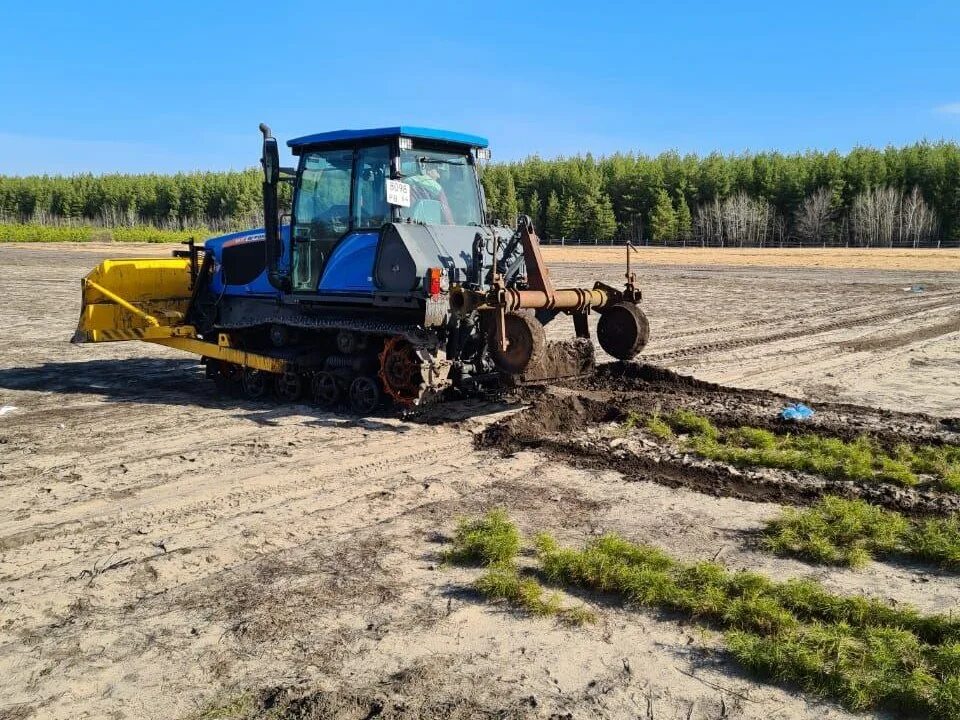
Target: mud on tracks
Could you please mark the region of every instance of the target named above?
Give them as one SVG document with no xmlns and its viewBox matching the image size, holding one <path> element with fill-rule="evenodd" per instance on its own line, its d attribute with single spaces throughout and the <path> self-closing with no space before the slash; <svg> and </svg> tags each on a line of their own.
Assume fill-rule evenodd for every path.
<svg viewBox="0 0 960 720">
<path fill-rule="evenodd" d="M 878 482 L 831 479 L 796 471 L 767 468 L 740 468 L 694 455 L 641 433 L 625 433 L 621 425 L 629 418 L 684 409 L 706 416 L 719 427 L 755 426 L 781 433 L 797 433 L 798 424 L 778 418 L 781 408 L 800 399 L 768 391 L 733 388 L 706 382 L 652 365 L 614 363 L 598 366 L 596 373 L 584 379 L 523 389 L 521 399 L 528 405 L 523 411 L 494 423 L 476 437 L 476 446 L 510 452 L 532 447 L 575 466 L 600 471 L 613 469 L 629 480 L 655 482 L 671 487 L 686 487 L 709 495 L 804 506 L 827 494 L 860 499 L 915 515 L 939 514 L 960 510 L 960 496 L 923 485 L 904 487 Z M 842 403 L 817 403 L 815 417 L 801 426 L 803 431 L 849 440 L 866 433 L 888 449 L 902 442 L 935 445 L 960 442 L 960 418 L 938 418 L 919 413 L 904 413 Z"/>
</svg>

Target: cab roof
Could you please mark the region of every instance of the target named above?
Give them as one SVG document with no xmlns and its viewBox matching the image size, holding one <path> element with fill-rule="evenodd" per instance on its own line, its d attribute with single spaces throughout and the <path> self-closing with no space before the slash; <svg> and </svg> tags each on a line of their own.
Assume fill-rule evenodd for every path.
<svg viewBox="0 0 960 720">
<path fill-rule="evenodd" d="M 287 144 L 296 153 L 306 146 L 376 139 L 393 139 L 401 136 L 417 139 L 429 140 L 477 148 L 486 148 L 489 141 L 485 138 L 473 135 L 437 129 L 411 126 L 396 126 L 390 127 L 366 129 L 346 129 L 314 134 L 288 140 Z"/>
</svg>

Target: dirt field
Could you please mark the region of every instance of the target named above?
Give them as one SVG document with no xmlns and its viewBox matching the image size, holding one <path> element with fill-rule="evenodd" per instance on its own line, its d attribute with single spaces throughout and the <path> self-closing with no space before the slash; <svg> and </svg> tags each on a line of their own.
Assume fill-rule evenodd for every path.
<svg viewBox="0 0 960 720">
<path fill-rule="evenodd" d="M 789 688 L 751 680 L 726 659 L 716 635 L 672 618 L 583 596 L 599 616 L 598 624 L 574 629 L 491 606 L 469 589 L 477 571 L 441 565 L 439 555 L 459 516 L 505 506 L 526 533 L 545 529 L 574 544 L 608 530 L 662 547 L 686 560 L 718 558 L 732 568 L 754 568 L 776 577 L 813 577 L 837 592 L 862 593 L 945 613 L 958 607 L 957 577 L 905 564 L 873 563 L 861 572 L 817 567 L 759 552 L 745 539 L 786 504 L 811 497 L 782 478 L 731 478 L 666 457 L 657 471 L 597 443 L 586 412 L 575 434 L 547 422 L 532 434 L 508 405 L 477 401 L 453 404 L 416 421 L 321 412 L 307 405 L 279 406 L 219 398 L 193 358 L 137 342 L 72 347 L 80 277 L 103 256 L 168 253 L 163 246 L 0 246 L 0 293 L 6 305 L 0 331 L 0 406 L 16 407 L 0 414 L 0 718 L 145 718 L 234 717 L 297 695 L 300 717 L 843 718 L 855 716 Z M 651 251 L 637 269 L 653 333 L 644 361 L 756 393 L 684 385 L 667 374 L 654 379 L 611 376 L 588 385 L 552 388 L 534 402 L 548 409 L 581 398 L 624 405 L 687 402 L 754 422 L 773 417 L 787 394 L 808 399 L 824 426 L 872 429 L 911 438 L 956 437 L 960 394 L 960 254 L 872 255 L 787 253 L 770 256 L 790 269 L 727 253 Z M 546 254 L 558 283 L 620 282 L 621 268 L 618 253 L 549 248 Z M 952 509 L 951 498 L 922 489 L 874 499 L 914 513 Z M 547 328 L 554 338 L 573 332 L 561 319 Z M 875 412 L 836 404 L 857 403 L 886 409 Z"/>
<path fill-rule="evenodd" d="M 922 271 L 960 271 L 960 249 L 853 249 L 701 248 L 671 248 L 643 246 L 639 248 L 632 261 L 645 265 L 672 266 L 703 266 L 714 267 L 718 265 L 748 267 L 860 269 Z M 625 260 L 623 247 L 611 247 L 547 246 L 543 252 L 550 263 L 599 263 L 622 264 Z"/>
</svg>

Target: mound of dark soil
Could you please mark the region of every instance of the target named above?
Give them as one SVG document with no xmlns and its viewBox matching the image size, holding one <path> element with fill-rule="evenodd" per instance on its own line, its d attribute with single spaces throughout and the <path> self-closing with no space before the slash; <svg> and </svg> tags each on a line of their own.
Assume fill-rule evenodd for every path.
<svg viewBox="0 0 960 720">
<path fill-rule="evenodd" d="M 591 377 L 522 389 L 521 393 L 528 406 L 522 411 L 492 425 L 477 437 L 476 446 L 510 452 L 525 448 L 538 448 L 576 466 L 618 471 L 628 480 L 649 480 L 673 487 L 687 487 L 704 493 L 759 501 L 806 505 L 826 495 L 860 498 L 914 515 L 938 514 L 960 510 L 960 496 L 927 487 L 905 487 L 879 482 L 830 479 L 795 471 L 766 468 L 745 469 L 694 456 L 670 443 L 658 442 L 643 433 L 614 433 L 607 425 L 683 408 L 708 417 L 717 425 L 727 427 L 748 426 L 765 428 L 780 433 L 809 432 L 849 440 L 866 433 L 888 447 L 904 442 L 916 444 L 960 443 L 954 421 L 846 404 L 816 403 L 814 418 L 801 424 L 780 419 L 779 412 L 786 404 L 802 400 L 771 392 L 720 386 L 651 365 L 615 363 L 601 365 Z"/>
</svg>

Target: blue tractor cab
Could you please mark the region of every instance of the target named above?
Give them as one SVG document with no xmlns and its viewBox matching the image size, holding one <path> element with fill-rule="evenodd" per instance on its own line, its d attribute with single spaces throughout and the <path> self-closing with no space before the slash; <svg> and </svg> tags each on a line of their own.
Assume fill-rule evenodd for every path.
<svg viewBox="0 0 960 720">
<path fill-rule="evenodd" d="M 476 169 L 477 158 L 487 154 L 487 139 L 473 135 L 411 126 L 325 132 L 292 139 L 287 144 L 299 161 L 296 170 L 285 173 L 294 184 L 293 201 L 289 224 L 280 228 L 280 247 L 275 259 L 274 275 L 283 278 L 279 287 L 270 282 L 268 267 L 257 268 L 265 236 L 263 228 L 210 239 L 205 248 L 217 256 L 226 272 L 217 288 L 229 295 L 279 295 L 285 293 L 331 300 L 370 297 L 378 290 L 374 268 L 381 228 L 388 223 L 406 223 L 434 226 L 480 227 L 486 223 L 483 196 Z"/>
<path fill-rule="evenodd" d="M 372 293 L 375 289 L 373 268 L 379 231 L 385 223 L 407 221 L 432 225 L 481 226 L 484 222 L 482 197 L 475 167 L 475 152 L 487 148 L 486 138 L 419 127 L 398 126 L 378 129 L 336 131 L 311 135 L 287 141 L 298 162 L 291 228 L 290 291 L 298 293 Z"/>
</svg>

